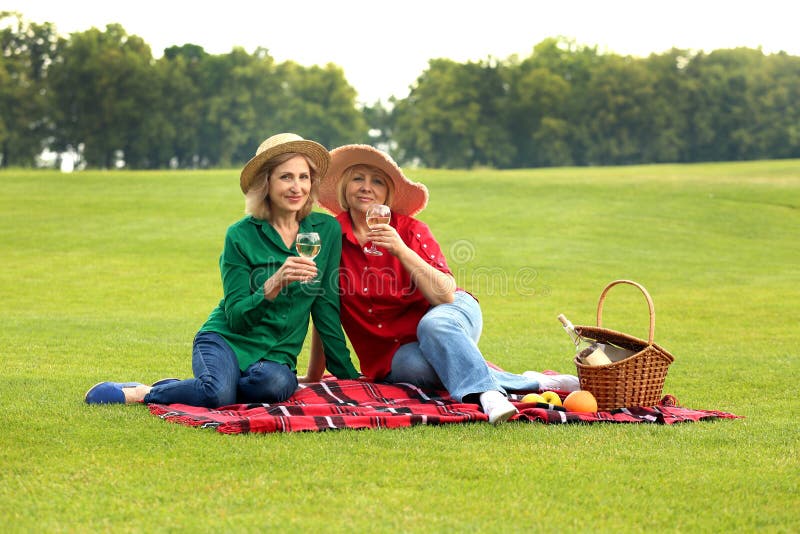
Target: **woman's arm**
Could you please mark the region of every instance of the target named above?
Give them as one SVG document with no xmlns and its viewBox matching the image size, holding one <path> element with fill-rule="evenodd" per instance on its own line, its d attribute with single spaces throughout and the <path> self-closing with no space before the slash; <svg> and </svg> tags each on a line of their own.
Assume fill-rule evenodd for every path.
<svg viewBox="0 0 800 534">
<path fill-rule="evenodd" d="M 342 236 L 340 224 L 332 217 L 320 214 L 316 217 L 323 219 L 314 226 L 321 235 L 324 244 L 323 250 L 316 259 L 320 264 L 320 276 L 319 285 L 315 285 L 315 296 L 311 308 L 311 315 L 322 355 L 321 359 L 325 368 L 339 379 L 355 379 L 359 374 L 352 362 L 351 355 L 346 343 L 340 317 L 340 299 L 339 272 L 342 244 Z"/>
<path fill-rule="evenodd" d="M 229 327 L 234 332 L 246 334 L 261 320 L 281 290 L 294 281 L 305 280 L 317 273 L 317 268 L 313 261 L 307 258 L 289 256 L 263 284 L 255 286 L 255 280 L 259 278 L 258 270 L 254 270 L 252 262 L 253 248 L 263 246 L 259 243 L 252 242 L 248 234 L 240 229 L 231 227 L 227 232 L 224 246 L 220 261 L 220 266 L 224 295 L 224 309 Z M 273 265 L 282 260 L 276 258 Z M 258 269 L 265 270 L 266 266 Z"/>
<path fill-rule="evenodd" d="M 235 225 L 228 228 L 222 253 L 220 257 L 220 270 L 224 294 L 223 307 L 228 325 L 233 332 L 245 334 L 266 314 L 271 302 L 266 300 L 261 286 L 254 285 L 253 280 L 258 273 L 254 272 L 253 265 L 248 256 L 247 232 L 242 229 L 240 225 Z"/>
<path fill-rule="evenodd" d="M 415 251 L 404 244 L 402 248 L 395 254 L 410 275 L 413 282 L 432 306 L 453 302 L 456 288 L 456 284 L 453 277 L 438 270 L 421 258 Z"/>
<path fill-rule="evenodd" d="M 387 223 L 376 227 L 369 232 L 369 238 L 378 246 L 383 248 L 396 256 L 408 273 L 416 286 L 432 306 L 453 302 L 457 286 L 455 280 L 452 276 L 437 269 L 426 261 L 415 251 L 407 245 L 395 229 Z"/>
<path fill-rule="evenodd" d="M 303 383 L 319 382 L 323 376 L 326 364 L 325 358 L 320 337 L 315 327 L 312 327 L 312 333 L 310 349 L 310 358 L 306 375 L 298 377 L 298 382 Z"/>
<path fill-rule="evenodd" d="M 310 258 L 289 256 L 284 263 L 270 278 L 266 280 L 263 286 L 264 297 L 268 300 L 274 300 L 283 289 L 293 282 L 298 281 L 305 282 L 317 275 L 317 266 Z"/>
</svg>

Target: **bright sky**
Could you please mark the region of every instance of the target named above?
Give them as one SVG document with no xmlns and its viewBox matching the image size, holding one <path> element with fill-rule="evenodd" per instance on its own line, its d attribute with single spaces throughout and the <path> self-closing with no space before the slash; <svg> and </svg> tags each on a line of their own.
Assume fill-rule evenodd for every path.
<svg viewBox="0 0 800 534">
<path fill-rule="evenodd" d="M 0 10 L 19 11 L 28 22 L 53 22 L 61 35 L 119 22 L 129 34 L 141 36 L 151 47 L 155 57 L 160 57 L 167 46 L 196 43 L 212 54 L 228 53 L 235 46 L 243 46 L 249 53 L 261 45 L 279 62 L 291 60 L 307 66 L 334 63 L 342 67 L 349 83 L 358 90 L 360 102 L 386 101 L 392 94 L 402 99 L 432 58 L 450 58 L 459 62 L 494 58 L 505 59 L 514 53 L 527 58 L 535 44 L 548 37 L 567 36 L 581 45 L 597 46 L 602 51 L 641 56 L 664 52 L 673 47 L 704 51 L 741 46 L 800 55 L 800 38 L 793 2 L 786 0 L 603 0 L 401 0 L 305 0 L 291 1 L 193 0 L 84 1 L 80 0 L 4 0 Z"/>
</svg>

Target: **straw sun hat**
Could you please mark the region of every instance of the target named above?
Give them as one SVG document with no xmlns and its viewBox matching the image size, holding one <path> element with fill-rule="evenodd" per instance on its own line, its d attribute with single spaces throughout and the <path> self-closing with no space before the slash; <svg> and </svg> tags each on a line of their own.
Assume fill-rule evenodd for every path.
<svg viewBox="0 0 800 534">
<path fill-rule="evenodd" d="M 272 136 L 262 142 L 258 148 L 254 157 L 248 161 L 241 171 L 240 185 L 243 192 L 247 193 L 264 163 L 277 155 L 288 153 L 297 153 L 306 155 L 313 161 L 317 168 L 320 179 L 324 177 L 329 166 L 330 158 L 327 149 L 318 143 L 304 139 L 300 136 L 292 133 L 281 133 Z"/>
<path fill-rule="evenodd" d="M 429 196 L 427 188 L 424 184 L 413 182 L 406 178 L 401 169 L 389 155 L 369 145 L 360 145 L 356 144 L 338 147 L 330 152 L 331 163 L 326 176 L 320 185 L 319 202 L 323 207 L 335 215 L 345 211 L 338 201 L 338 190 L 344 171 L 350 167 L 357 164 L 369 165 L 380 169 L 388 175 L 393 182 L 394 190 L 390 206 L 393 212 L 405 215 L 412 216 L 422 211 L 426 206 Z"/>
</svg>

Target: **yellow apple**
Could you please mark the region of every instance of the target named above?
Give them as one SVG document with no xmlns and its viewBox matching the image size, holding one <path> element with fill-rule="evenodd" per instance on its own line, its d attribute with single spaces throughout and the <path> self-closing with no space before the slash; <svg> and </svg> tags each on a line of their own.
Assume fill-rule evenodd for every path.
<svg viewBox="0 0 800 534">
<path fill-rule="evenodd" d="M 555 406 L 562 406 L 562 402 L 560 398 L 556 392 L 552 391 L 546 391 L 540 394 L 544 401 Z"/>
<path fill-rule="evenodd" d="M 540 395 L 536 393 L 530 393 L 521 398 L 521 403 L 546 403 L 545 399 Z"/>
</svg>

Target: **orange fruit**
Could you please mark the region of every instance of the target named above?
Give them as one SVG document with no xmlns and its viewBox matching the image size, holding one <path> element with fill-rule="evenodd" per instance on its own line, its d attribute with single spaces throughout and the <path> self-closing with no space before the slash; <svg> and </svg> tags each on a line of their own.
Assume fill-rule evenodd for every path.
<svg viewBox="0 0 800 534">
<path fill-rule="evenodd" d="M 598 408 L 597 402 L 594 396 L 591 392 L 583 390 L 579 390 L 571 393 L 567 396 L 563 402 L 563 406 L 567 411 L 576 412 L 593 413 L 597 412 Z"/>
</svg>

